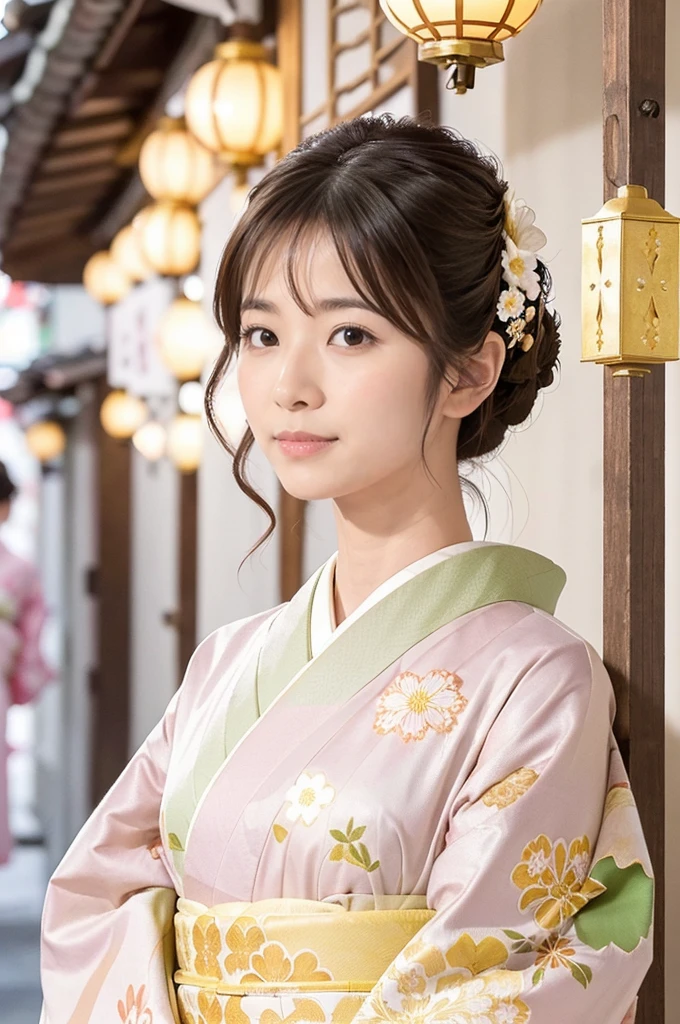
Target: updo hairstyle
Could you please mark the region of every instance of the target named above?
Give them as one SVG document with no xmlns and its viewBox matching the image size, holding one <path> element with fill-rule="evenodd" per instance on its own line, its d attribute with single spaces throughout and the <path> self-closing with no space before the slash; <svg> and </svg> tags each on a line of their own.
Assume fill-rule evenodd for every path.
<svg viewBox="0 0 680 1024">
<path fill-rule="evenodd" d="M 206 388 L 206 411 L 211 430 L 233 458 L 233 473 L 240 489 L 261 507 L 270 519 L 270 526 L 246 557 L 268 538 L 276 526 L 275 513 L 245 478 L 245 462 L 255 439 L 249 426 L 236 450 L 222 433 L 215 411 L 215 396 L 231 360 L 238 353 L 244 283 L 250 271 L 256 281 L 274 242 L 284 236 L 288 242 L 285 270 L 290 292 L 302 309 L 308 312 L 295 278 L 296 253 L 311 231 L 326 230 L 332 238 L 345 271 L 357 292 L 381 315 L 420 344 L 428 355 L 427 421 L 421 444 L 421 456 L 441 383 L 451 366 L 460 373 L 460 384 L 472 382 L 466 375 L 467 358 L 480 350 L 489 331 L 496 330 L 508 345 L 507 324 L 497 318 L 497 304 L 504 285 L 501 280 L 506 186 L 497 162 L 451 128 L 385 114 L 356 118 L 308 138 L 276 164 L 250 192 L 248 205 L 227 241 L 218 272 L 213 312 L 226 341 Z M 499 448 L 510 426 L 521 424 L 529 416 L 539 390 L 551 384 L 559 350 L 559 317 L 544 308 L 551 286 L 549 271 L 539 259 L 537 270 L 541 285 L 540 313 L 528 328 L 534 339 L 528 351 L 510 347 L 496 388 L 479 407 L 461 421 L 457 452 L 451 455 L 459 461 L 477 459 Z"/>
</svg>

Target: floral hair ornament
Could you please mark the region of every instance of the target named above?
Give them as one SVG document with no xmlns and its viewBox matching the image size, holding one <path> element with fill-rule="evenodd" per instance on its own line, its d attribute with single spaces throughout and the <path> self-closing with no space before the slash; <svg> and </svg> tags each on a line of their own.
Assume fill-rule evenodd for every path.
<svg viewBox="0 0 680 1024">
<path fill-rule="evenodd" d="M 542 292 L 540 278 L 537 272 L 538 260 L 536 253 L 545 246 L 547 239 L 544 233 L 534 225 L 535 213 L 523 200 L 515 198 L 514 192 L 508 190 L 505 197 L 506 214 L 503 234 L 504 248 L 502 255 L 503 279 L 508 286 L 500 295 L 497 308 L 497 318 L 506 324 L 506 333 L 509 339 L 508 351 L 518 345 L 525 353 L 532 347 L 535 339 L 530 326 L 541 311 Z"/>
</svg>

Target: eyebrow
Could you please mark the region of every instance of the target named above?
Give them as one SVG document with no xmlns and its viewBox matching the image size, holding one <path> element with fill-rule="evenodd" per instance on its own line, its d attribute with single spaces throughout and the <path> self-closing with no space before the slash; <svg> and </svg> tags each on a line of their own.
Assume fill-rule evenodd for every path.
<svg viewBox="0 0 680 1024">
<path fill-rule="evenodd" d="M 374 313 L 378 312 L 375 307 L 357 297 L 341 297 L 325 299 L 316 304 L 315 308 L 316 312 L 329 312 L 339 310 L 356 308 L 365 310 Z M 252 310 L 273 314 L 279 314 L 279 309 L 273 302 L 257 297 L 248 297 L 241 303 L 241 313 Z"/>
</svg>

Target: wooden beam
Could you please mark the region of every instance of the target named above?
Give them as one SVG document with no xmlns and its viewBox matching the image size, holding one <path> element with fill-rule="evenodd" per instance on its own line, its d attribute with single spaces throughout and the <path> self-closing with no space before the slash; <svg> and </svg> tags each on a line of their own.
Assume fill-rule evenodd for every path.
<svg viewBox="0 0 680 1024">
<path fill-rule="evenodd" d="M 119 147 L 115 144 L 109 144 L 59 153 L 45 158 L 40 165 L 41 176 L 45 176 L 75 169 L 79 169 L 100 164 L 113 164 Z"/>
<path fill-rule="evenodd" d="M 92 746 L 92 805 L 98 803 L 121 773 L 128 761 L 131 671 L 131 467 L 130 444 L 110 438 L 99 425 L 97 470 L 99 477 L 98 571 L 97 576 L 98 610 L 98 654 L 93 697 Z M 98 394 L 100 403 L 109 391 L 103 379 Z"/>
<path fill-rule="evenodd" d="M 110 183 L 118 178 L 118 170 L 115 165 L 103 165 L 92 168 L 87 168 L 67 174 L 42 176 L 33 182 L 30 189 L 30 196 L 53 196 L 65 192 L 72 192 L 77 193 L 82 188 Z"/>
<path fill-rule="evenodd" d="M 130 117 L 124 116 L 96 118 L 86 122 L 71 124 L 57 133 L 53 142 L 53 150 L 59 150 L 77 146 L 84 146 L 109 140 L 126 138 L 134 128 L 134 122 Z"/>
<path fill-rule="evenodd" d="M 636 1024 L 660 1024 L 664 1019 L 664 728 L 664 688 L 665 540 L 664 529 L 665 367 L 656 367 L 646 377 L 613 377 L 610 368 L 604 370 L 604 531 L 603 656 L 615 688 L 618 708 L 615 730 L 629 772 L 655 874 L 654 961 L 642 986 Z M 604 198 L 610 199 L 622 184 L 645 185 L 651 197 L 664 204 L 665 171 L 665 0 L 603 0 L 604 78 Z"/>
<path fill-rule="evenodd" d="M 178 683 L 181 683 L 190 659 L 197 645 L 197 613 L 198 499 L 197 473 L 180 473 L 179 558 L 179 611 L 178 634 Z"/>
</svg>

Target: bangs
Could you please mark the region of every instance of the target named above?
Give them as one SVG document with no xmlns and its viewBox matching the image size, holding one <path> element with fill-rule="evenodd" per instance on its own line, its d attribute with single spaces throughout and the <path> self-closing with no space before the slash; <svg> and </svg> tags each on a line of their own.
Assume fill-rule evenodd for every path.
<svg viewBox="0 0 680 1024">
<path fill-rule="evenodd" d="M 310 316 L 314 313 L 305 300 L 301 281 L 311 247 L 323 236 L 330 240 L 345 272 L 355 291 L 370 308 L 404 334 L 423 344 L 437 327 L 439 310 L 432 308 L 432 296 L 438 292 L 424 252 L 421 260 L 409 265 L 404 255 L 419 245 L 416 237 L 394 207 L 378 189 L 367 189 L 362 197 L 355 188 L 344 188 L 326 178 L 316 190 L 311 188 L 295 210 L 283 202 L 278 210 L 277 196 L 255 196 L 238 224 L 225 252 L 215 296 L 215 317 L 232 352 L 238 345 L 243 300 L 254 296 L 269 262 L 282 249 L 283 270 L 288 291 L 300 309 Z"/>
</svg>

